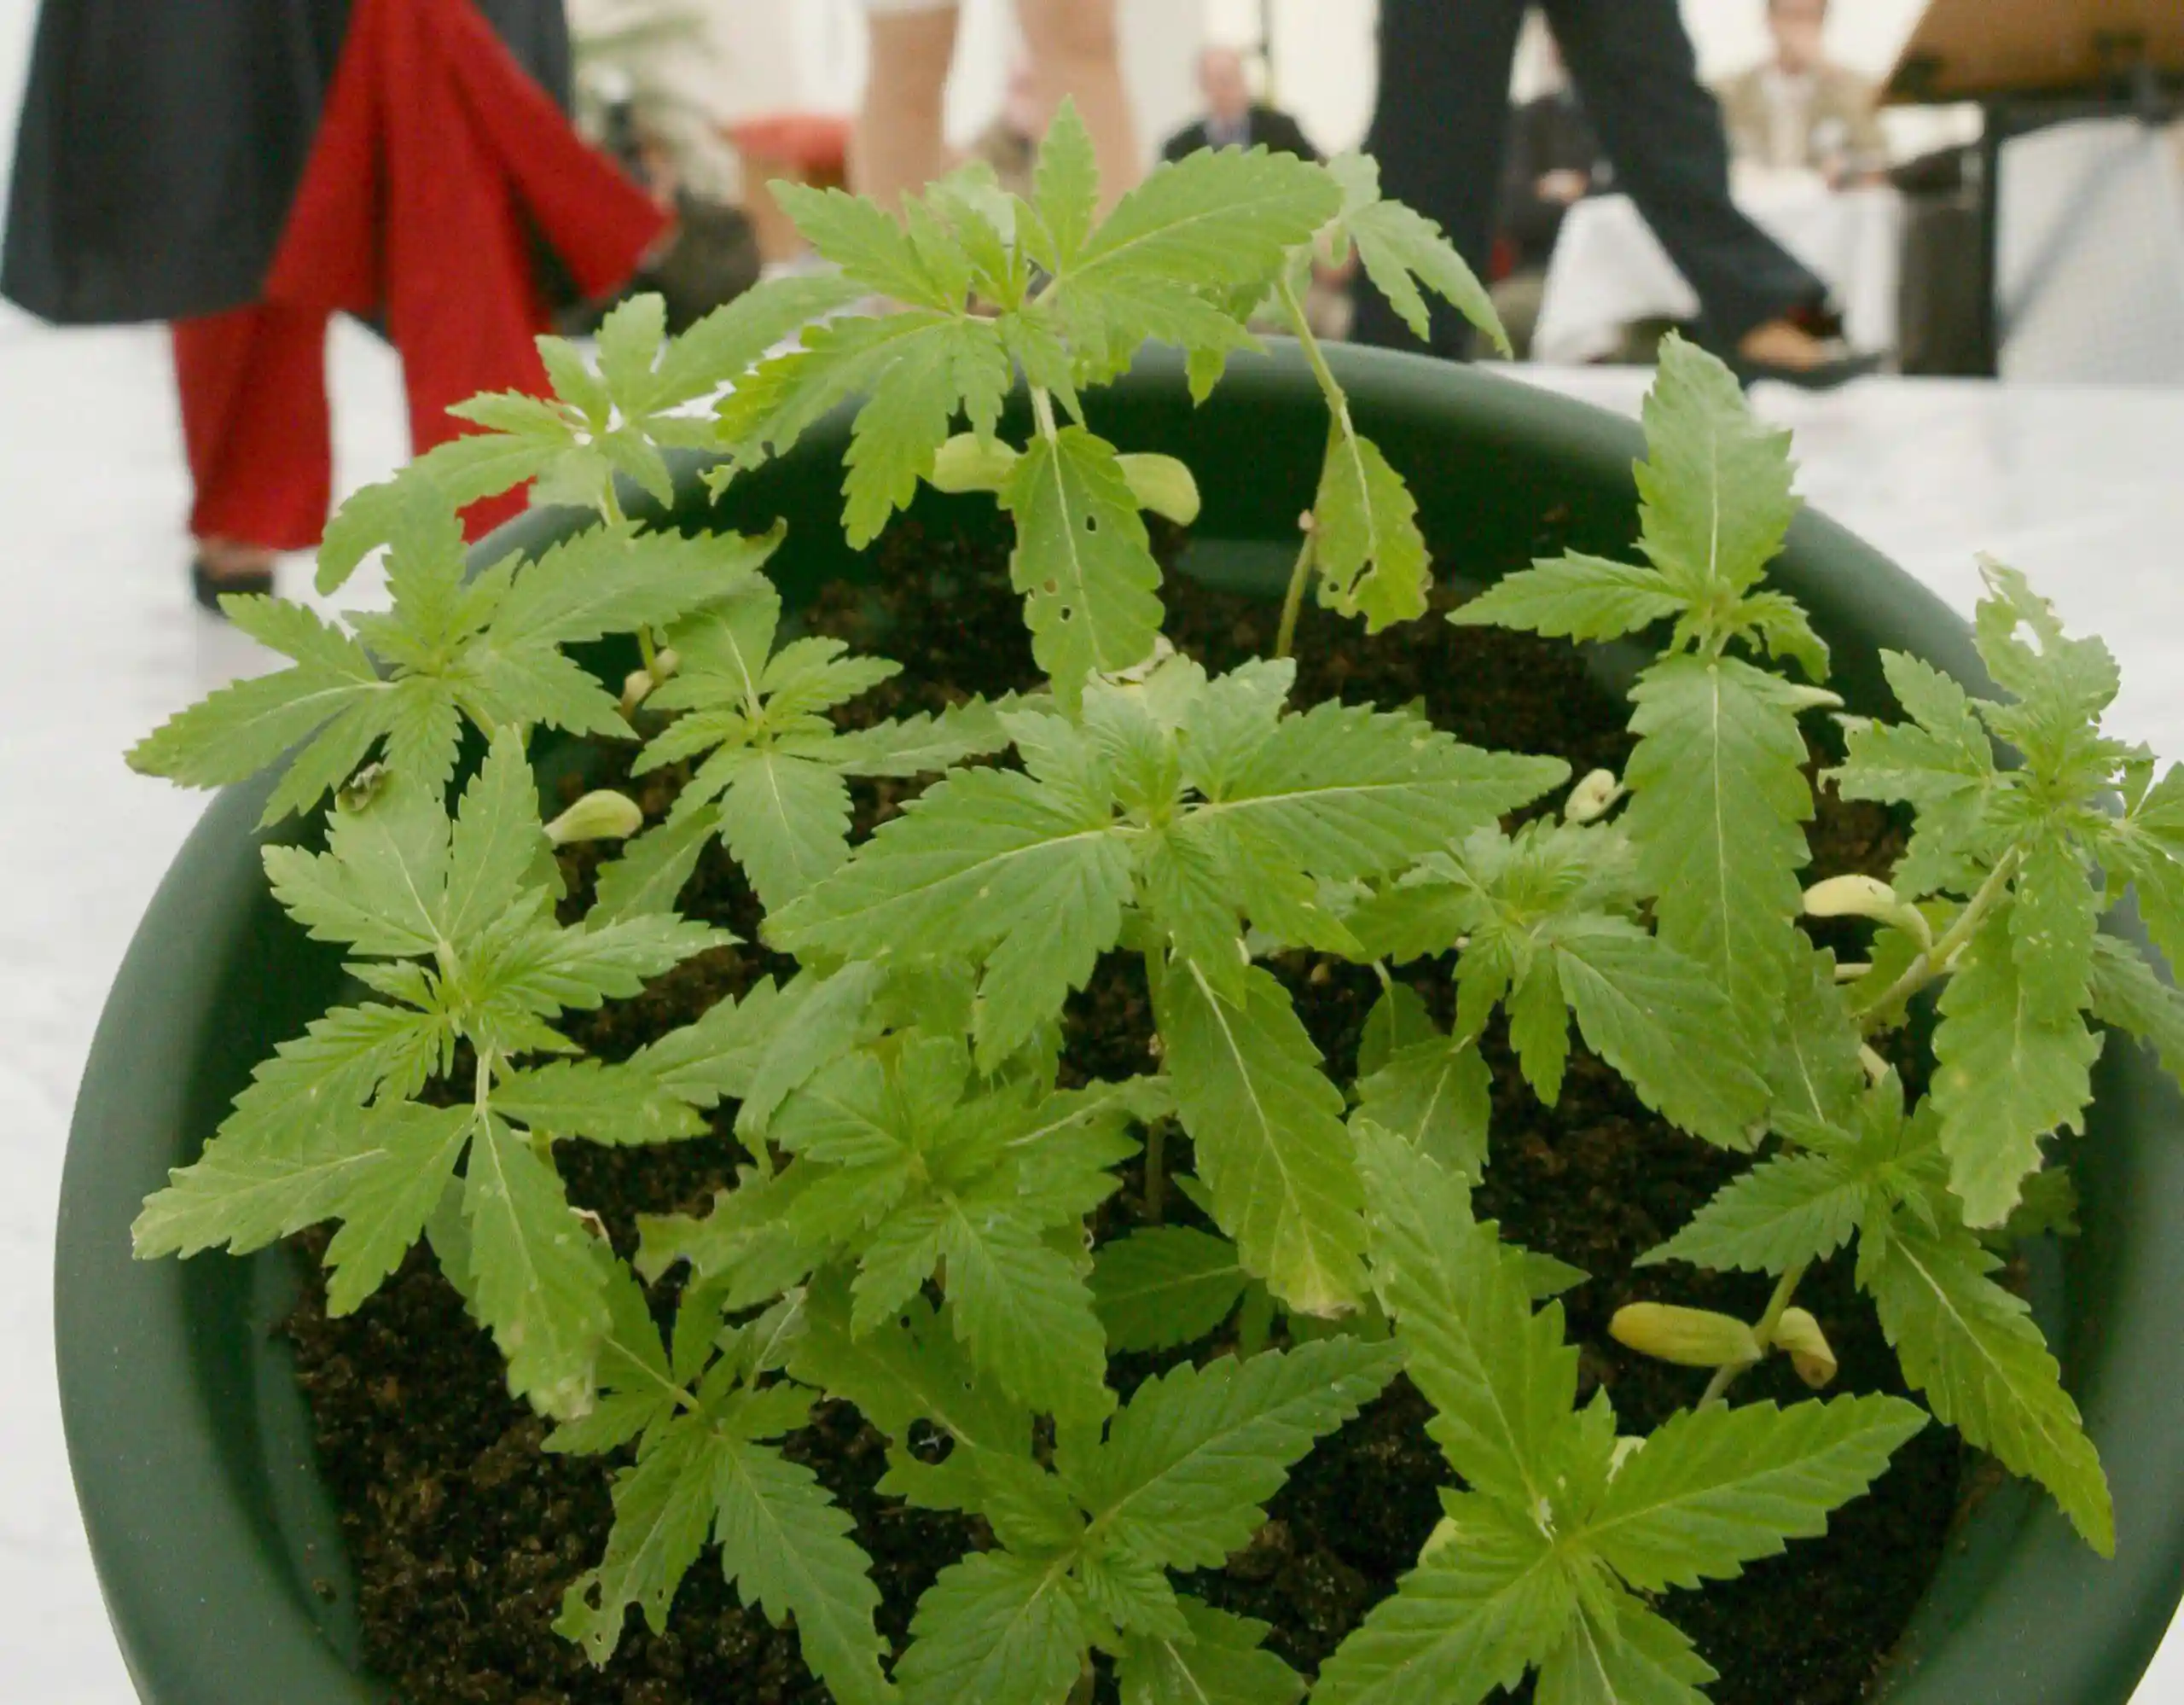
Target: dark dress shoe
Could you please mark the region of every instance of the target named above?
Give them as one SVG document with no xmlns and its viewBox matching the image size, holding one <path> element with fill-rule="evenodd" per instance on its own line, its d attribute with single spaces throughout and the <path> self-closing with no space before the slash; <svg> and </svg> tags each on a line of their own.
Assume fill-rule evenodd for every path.
<svg viewBox="0 0 2184 1705">
<path fill-rule="evenodd" d="M 1834 389 L 1854 380 L 1879 372 L 1885 365 L 1885 357 L 1879 352 L 1847 351 L 1809 365 L 1794 365 L 1731 357 L 1728 364 L 1741 386 L 1748 390 L 1757 383 L 1768 380 L 1815 392 Z"/>
<path fill-rule="evenodd" d="M 192 591 L 197 604 L 215 614 L 223 614 L 218 600 L 224 594 L 271 595 L 276 579 L 271 567 L 216 574 L 202 557 L 193 559 L 190 570 Z"/>
</svg>

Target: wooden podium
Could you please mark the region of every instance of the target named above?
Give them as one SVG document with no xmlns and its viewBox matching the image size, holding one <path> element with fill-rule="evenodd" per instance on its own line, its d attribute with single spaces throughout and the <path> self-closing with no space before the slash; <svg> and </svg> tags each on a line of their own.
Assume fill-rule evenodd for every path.
<svg viewBox="0 0 2184 1705">
<path fill-rule="evenodd" d="M 1997 372 L 2001 334 L 1997 304 L 2000 179 L 2003 144 L 2013 137 L 2076 119 L 2132 117 L 2164 123 L 2184 113 L 2184 0 L 1931 0 L 1885 84 L 1883 100 L 1890 105 L 1926 105 L 1977 102 L 1984 110 L 1979 201 L 1982 282 L 1978 294 L 1979 340 L 1987 373 Z"/>
<path fill-rule="evenodd" d="M 2145 78 L 2184 77 L 2184 0 L 1932 0 L 1887 80 L 1885 98 L 1894 103 L 1927 104 L 2039 95 L 2080 94 Z"/>
</svg>

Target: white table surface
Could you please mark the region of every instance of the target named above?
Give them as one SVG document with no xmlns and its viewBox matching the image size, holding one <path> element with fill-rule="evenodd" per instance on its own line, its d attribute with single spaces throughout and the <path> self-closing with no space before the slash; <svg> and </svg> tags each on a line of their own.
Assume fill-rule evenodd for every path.
<svg viewBox="0 0 2184 1705">
<path fill-rule="evenodd" d="M 1699 313 L 1699 300 L 1629 197 L 1619 194 L 1587 197 L 1568 209 L 1550 261 L 1532 346 L 1542 362 L 1572 364 L 1597 360 L 1618 348 L 1623 328 L 1641 319 L 1690 320 Z M 1790 173 L 1739 183 L 1734 198 L 1745 212 L 1829 286 L 1842 306 L 1847 337 L 1859 348 L 1889 351 L 1896 346 L 1902 205 L 1894 189 L 1875 185 L 1831 192 L 1815 175 Z"/>
<path fill-rule="evenodd" d="M 0 1208 L 0 1698 L 36 1705 L 128 1705 L 131 1695 L 109 1635 L 74 1508 L 54 1389 L 50 1335 L 52 1230 L 69 1109 L 102 1000 L 139 914 L 202 800 L 128 772 L 119 754 L 163 716 L 230 676 L 268 666 L 263 653 L 189 607 L 183 579 L 184 488 L 162 336 L 154 330 L 52 334 L 0 311 L 0 567 L 15 649 L 0 678 L 0 1156 L 9 1183 Z M 1763 410 L 1797 429 L 1806 492 L 1965 609 L 1976 594 L 1972 553 L 1986 549 L 2018 563 L 2058 600 L 2067 619 L 2106 635 L 2122 659 L 2127 684 L 2116 727 L 2184 758 L 2184 485 L 2175 463 L 2184 436 L 2184 393 L 2009 390 L 1970 384 L 1878 381 L 1821 399 L 1763 392 Z M 360 334 L 341 334 L 334 346 L 340 486 L 381 476 L 403 451 L 399 381 L 388 354 Z M 1635 410 L 1645 375 L 1613 370 L 1531 370 L 1528 377 L 1614 408 Z M 2184 1644 L 2173 1638 L 2139 1699 L 2184 1701 Z M 308 572 L 296 562 L 283 575 L 299 590 Z"/>
</svg>

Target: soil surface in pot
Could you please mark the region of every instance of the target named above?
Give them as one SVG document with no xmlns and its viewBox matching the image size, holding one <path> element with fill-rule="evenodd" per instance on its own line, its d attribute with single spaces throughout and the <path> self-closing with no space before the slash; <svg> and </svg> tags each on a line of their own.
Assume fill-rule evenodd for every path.
<svg viewBox="0 0 2184 1705">
<path fill-rule="evenodd" d="M 741 1607 L 712 1551 L 685 1578 L 664 1636 L 631 1618 L 614 1660 L 601 1671 L 549 1628 L 566 1585 L 601 1556 L 610 1528 L 609 1462 L 543 1454 L 543 1424 L 507 1397 L 497 1353 L 422 1251 L 352 1317 L 327 1318 L 316 1262 L 288 1330 L 355 1566 L 367 1663 L 413 1705 L 816 1705 L 829 1697 L 802 1667 L 793 1635 Z M 1571 1337 L 1582 1347 L 1581 1400 L 1605 1385 L 1626 1432 L 1644 1432 L 1697 1398 L 1705 1376 L 1635 1357 L 1608 1338 L 1607 1320 L 1622 1303 L 1652 1296 L 1757 1316 L 1766 1281 L 1631 1266 L 1744 1163 L 1667 1127 L 1579 1047 L 1557 1109 L 1538 1105 L 1496 1034 L 1492 1161 L 1477 1201 L 1511 1238 L 1592 1274 L 1564 1298 Z M 1835 1514 L 1828 1532 L 1703 1593 L 1670 1593 L 1662 1604 L 1722 1676 L 1710 1691 L 1722 1705 L 1848 1705 L 1863 1696 L 1938 1563 L 1959 1496 L 1965 1452 L 1938 1425 L 1908 1446 L 1870 1493 Z M 1451 1475 L 1424 1431 L 1426 1405 L 1403 1380 L 1299 1465 L 1249 1548 L 1182 1585 L 1219 1605 L 1272 1622 L 1271 1646 L 1308 1676 L 1409 1567 L 1440 1515 L 1435 1493 Z M 1620 770 L 1629 747 L 1623 706 L 1592 681 L 1570 647 L 1426 620 L 1374 638 L 1310 608 L 1298 631 L 1299 704 L 1331 696 L 1396 707 L 1421 698 L 1435 723 L 1471 742 Z M 911 671 L 845 711 L 851 723 L 939 707 L 967 693 L 1034 685 L 1037 677 L 1000 550 L 899 524 L 884 542 L 877 586 L 833 588 L 806 620 Z M 903 1509 L 872 1491 L 884 1468 L 880 1439 L 846 1405 L 827 1404 L 788 1445 L 851 1510 L 885 1597 L 880 1624 L 899 1652 L 915 1600 L 940 1568 L 989 1539 L 979 1522 Z M 740 1160 L 728 1109 L 709 1138 L 637 1154 L 565 1143 L 558 1153 L 574 1202 L 599 1213 L 626 1254 L 637 1213 L 701 1209 Z M 640 998 L 573 1018 L 573 1033 L 601 1057 L 616 1059 L 785 964 L 756 946 L 723 949 L 665 978 Z M 1151 1070 L 1148 1003 L 1133 959 L 1114 954 L 1070 1008 L 1065 1070 L 1078 1079 Z M 1339 1082 L 1351 1080 L 1362 1025 L 1378 991 L 1371 971 L 1300 953 L 1276 964 Z M 1841 1360 L 1837 1391 L 1902 1390 L 1894 1361 L 1840 1258 L 1809 1276 L 1798 1298 L 1820 1318 Z M 1217 669 L 1271 649 L 1275 607 L 1170 579 L 1170 637 Z M 1815 876 L 1887 865 L 1897 831 L 1880 812 L 1826 800 L 1815 833 Z M 756 941 L 758 911 L 738 872 L 716 846 L 684 895 L 685 909 Z M 1780 1359 L 1744 1378 L 1739 1401 L 1809 1396 Z M 893 814 L 917 783 L 859 783 L 858 832 Z M 1104 1240 L 1140 1220 L 1140 1179 L 1129 1177 L 1096 1227 Z M 1445 1023 L 1453 1002 L 1445 969 L 1414 965 L 1404 975 Z M 664 812 L 681 777 L 672 771 L 631 783 L 652 817 Z M 572 917 L 587 902 L 595 852 L 569 857 Z M 1116 1370 L 1125 1386 L 1164 1364 L 1144 1357 Z M 1173 1136 L 1170 1166 L 1188 1167 L 1188 1143 Z M 674 1275 L 656 1293 L 663 1313 L 672 1303 Z M 1170 1220 L 1194 1216 L 1170 1192 Z M 299 1240 L 315 1258 L 324 1232 Z"/>
</svg>

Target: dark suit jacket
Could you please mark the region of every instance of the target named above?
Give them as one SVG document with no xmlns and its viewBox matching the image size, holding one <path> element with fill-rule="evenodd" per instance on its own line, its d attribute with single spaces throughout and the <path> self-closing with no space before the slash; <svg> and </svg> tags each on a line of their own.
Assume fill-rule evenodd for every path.
<svg viewBox="0 0 2184 1705">
<path fill-rule="evenodd" d="M 1294 119 L 1280 109 L 1256 103 L 1248 115 L 1246 146 L 1265 146 L 1271 151 L 1318 162 L 1323 157 Z M 1205 119 L 1195 120 L 1170 137 L 1162 148 L 1162 158 L 1170 162 L 1209 146 L 1209 133 Z"/>
</svg>

